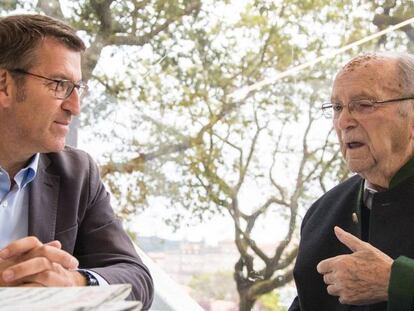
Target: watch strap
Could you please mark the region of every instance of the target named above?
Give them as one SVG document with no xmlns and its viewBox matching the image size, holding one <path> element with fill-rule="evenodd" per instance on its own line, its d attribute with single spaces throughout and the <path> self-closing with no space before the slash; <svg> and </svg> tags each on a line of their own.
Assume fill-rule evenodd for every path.
<svg viewBox="0 0 414 311">
<path fill-rule="evenodd" d="M 99 284 L 98 280 L 97 280 L 93 274 L 86 270 L 77 270 L 81 275 L 85 277 L 86 281 L 86 286 L 98 286 Z"/>
</svg>

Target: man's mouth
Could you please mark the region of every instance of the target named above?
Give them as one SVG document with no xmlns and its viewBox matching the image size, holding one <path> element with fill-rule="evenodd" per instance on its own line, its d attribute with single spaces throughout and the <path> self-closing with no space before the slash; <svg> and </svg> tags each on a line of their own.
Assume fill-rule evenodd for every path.
<svg viewBox="0 0 414 311">
<path fill-rule="evenodd" d="M 67 126 L 69 126 L 70 122 L 71 121 L 56 121 L 54 122 L 60 125 Z"/>
<path fill-rule="evenodd" d="M 350 142 L 346 143 L 346 144 L 349 149 L 354 149 L 362 147 L 364 144 L 360 142 Z"/>
</svg>

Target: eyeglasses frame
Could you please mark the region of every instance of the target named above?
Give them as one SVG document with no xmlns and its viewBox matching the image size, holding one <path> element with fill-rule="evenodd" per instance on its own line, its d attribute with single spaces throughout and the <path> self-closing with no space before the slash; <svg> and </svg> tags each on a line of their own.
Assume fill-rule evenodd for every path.
<svg viewBox="0 0 414 311">
<path fill-rule="evenodd" d="M 56 98 L 61 100 L 65 100 L 70 97 L 76 87 L 77 91 L 78 90 L 80 98 L 81 97 L 82 98 L 85 93 L 86 93 L 88 89 L 88 85 L 85 82 L 81 81 L 77 83 L 74 82 L 70 80 L 64 79 L 54 79 L 46 77 L 41 75 L 35 74 L 19 68 L 15 68 L 17 69 L 12 69 L 8 71 L 13 72 L 20 74 L 28 75 L 39 78 L 56 83 L 55 92 L 55 96 Z M 57 96 L 57 91 L 59 84 L 63 83 L 64 82 L 69 82 L 73 85 L 69 93 L 65 93 L 65 97 L 59 96 Z"/>
<path fill-rule="evenodd" d="M 410 96 L 412 97 L 405 97 L 380 101 L 376 101 L 368 99 L 359 99 L 369 101 L 372 103 L 374 108 L 375 108 L 380 105 L 385 104 L 408 100 L 414 100 L 414 96 Z M 327 118 L 332 119 L 338 119 L 334 117 L 334 113 L 333 113 L 328 109 L 332 109 L 334 105 L 333 103 L 324 103 L 321 108 L 322 110 L 323 115 Z M 351 113 L 349 109 L 349 102 L 347 106 L 349 111 Z M 360 100 L 356 100 L 354 101 L 358 101 Z"/>
</svg>

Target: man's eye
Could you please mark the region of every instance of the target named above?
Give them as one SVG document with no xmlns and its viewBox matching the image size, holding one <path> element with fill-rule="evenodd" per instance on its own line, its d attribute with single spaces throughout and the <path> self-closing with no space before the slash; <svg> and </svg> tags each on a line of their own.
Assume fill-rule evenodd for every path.
<svg viewBox="0 0 414 311">
<path fill-rule="evenodd" d="M 338 112 L 342 111 L 343 108 L 342 105 L 338 104 L 333 104 L 332 107 L 333 111 Z"/>
<path fill-rule="evenodd" d="M 45 84 L 48 88 L 55 89 L 56 89 L 57 85 L 57 83 L 52 81 L 46 81 Z"/>
<path fill-rule="evenodd" d="M 60 81 L 57 83 L 56 90 L 57 91 L 65 91 L 68 87 L 68 81 Z"/>
<path fill-rule="evenodd" d="M 353 102 L 353 106 L 358 110 L 368 110 L 372 109 L 373 105 L 370 101 L 356 101 L 358 102 Z"/>
</svg>

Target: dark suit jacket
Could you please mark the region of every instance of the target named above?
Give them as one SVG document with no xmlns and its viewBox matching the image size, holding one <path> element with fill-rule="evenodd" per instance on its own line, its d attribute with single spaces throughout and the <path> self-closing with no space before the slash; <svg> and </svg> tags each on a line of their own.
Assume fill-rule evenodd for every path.
<svg viewBox="0 0 414 311">
<path fill-rule="evenodd" d="M 393 310 L 404 311 L 414 309 L 413 289 L 414 281 L 414 265 L 411 260 L 401 260 L 403 255 L 414 259 L 414 212 L 413 208 L 414 196 L 414 158 L 404 165 L 392 179 L 388 190 L 374 194 L 369 220 L 369 227 L 368 242 L 394 259 L 400 258 L 393 263 L 389 288 L 389 301 L 380 303 L 362 306 L 341 305 L 337 298 L 328 294 L 322 276 L 317 272 L 316 267 L 321 260 L 343 254 L 352 253 L 349 249 L 337 240 L 332 229 L 337 225 L 361 239 L 361 222 L 354 223 L 352 213 L 356 213 L 360 217 L 361 197 L 363 181 L 359 176 L 354 176 L 332 189 L 315 202 L 308 211 L 302 222 L 300 247 L 294 270 L 294 276 L 298 295 L 288 311 L 358 311 L 389 311 Z M 405 280 L 403 274 L 407 274 Z"/>
<path fill-rule="evenodd" d="M 153 285 L 150 273 L 137 254 L 129 238 L 122 228 L 120 220 L 116 217 L 110 205 L 110 197 L 100 178 L 98 168 L 90 156 L 85 152 L 68 147 L 61 152 L 55 153 L 41 154 L 36 179 L 31 183 L 29 206 L 29 235 L 34 235 L 43 243 L 58 239 L 62 244 L 62 249 L 74 255 L 79 261 L 80 267 L 94 271 L 100 275 L 111 284 L 122 283 L 130 283 L 133 287 L 132 298 L 142 301 L 144 308 L 149 308 L 153 298 Z"/>
</svg>

